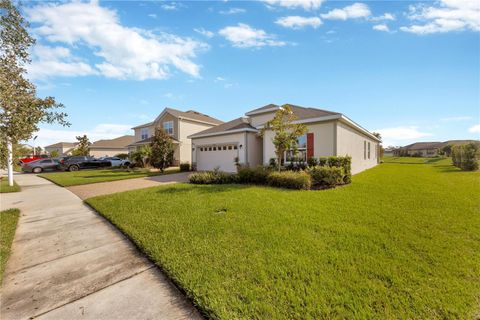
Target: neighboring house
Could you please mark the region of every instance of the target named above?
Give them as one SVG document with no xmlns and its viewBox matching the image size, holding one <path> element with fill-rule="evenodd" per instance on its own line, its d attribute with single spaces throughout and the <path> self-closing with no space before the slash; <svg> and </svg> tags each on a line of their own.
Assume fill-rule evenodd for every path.
<svg viewBox="0 0 480 320">
<path fill-rule="evenodd" d="M 218 167 L 221 171 L 236 172 L 235 162 L 251 166 L 267 165 L 271 158 L 276 158 L 274 146 L 272 142 L 275 133 L 268 129 L 262 139 L 259 134 L 260 130 L 267 121 L 271 120 L 281 107 L 272 103 L 263 107 L 247 112 L 245 116 L 189 136 L 192 140 L 193 145 L 192 162 L 198 170 L 211 170 Z M 299 143 L 297 156 L 303 157 L 305 161 L 311 157 L 336 156 L 343 156 L 348 155 L 352 157 L 352 173 L 357 173 L 377 165 L 380 140 L 371 133 L 340 113 L 313 108 L 307 108 L 291 105 L 293 111 L 298 119 L 294 122 L 306 124 L 309 132 L 298 139 Z M 286 155 L 286 162 L 291 161 L 292 153 L 290 150 Z"/>
<path fill-rule="evenodd" d="M 191 162 L 192 149 L 191 140 L 189 136 L 204 130 L 214 127 L 223 123 L 222 121 L 196 111 L 190 110 L 185 112 L 170 108 L 165 108 L 156 119 L 152 122 L 137 126 L 131 129 L 135 131 L 134 142 L 128 146 L 129 152 L 135 151 L 142 146 L 150 144 L 156 128 L 161 128 L 171 135 L 175 147 L 174 156 L 174 164 L 177 165 L 184 162 Z"/>
<path fill-rule="evenodd" d="M 394 153 L 398 156 L 413 156 L 430 157 L 434 157 L 439 155 L 439 150 L 448 145 L 454 146 L 468 144 L 477 140 L 449 140 L 444 142 L 418 142 L 396 149 Z"/>
<path fill-rule="evenodd" d="M 74 143 L 68 142 L 60 142 L 44 147 L 46 153 L 51 154 L 52 151 L 56 151 L 59 155 L 60 156 L 65 156 L 70 155 L 73 150 L 77 144 L 75 141 Z"/>
<path fill-rule="evenodd" d="M 107 156 L 109 157 L 114 156 L 118 154 L 125 154 L 129 152 L 128 146 L 134 142 L 134 136 L 130 135 L 126 135 L 113 139 L 98 140 L 92 143 L 89 148 L 90 150 L 90 156 L 97 157 Z"/>
</svg>

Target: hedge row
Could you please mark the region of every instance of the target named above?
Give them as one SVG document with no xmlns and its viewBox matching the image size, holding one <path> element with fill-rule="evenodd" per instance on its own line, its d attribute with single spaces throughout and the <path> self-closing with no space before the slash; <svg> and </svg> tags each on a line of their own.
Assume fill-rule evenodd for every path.
<svg viewBox="0 0 480 320">
<path fill-rule="evenodd" d="M 289 170 L 277 172 L 270 168 L 261 166 L 254 168 L 239 166 L 237 174 L 230 174 L 222 172 L 218 170 L 203 172 L 197 172 L 190 175 L 189 179 L 192 184 L 212 184 L 237 183 L 267 185 L 276 187 L 307 190 L 312 188 L 331 188 L 339 185 L 351 183 L 351 157 L 328 157 L 323 159 L 315 165 L 309 167 L 304 170 L 295 171 Z M 320 163 L 324 165 L 317 165 Z"/>
<path fill-rule="evenodd" d="M 451 153 L 453 165 L 458 167 L 466 171 L 474 171 L 479 169 L 480 153 L 480 143 L 474 142 L 469 144 L 454 146 L 452 149 Z"/>
</svg>

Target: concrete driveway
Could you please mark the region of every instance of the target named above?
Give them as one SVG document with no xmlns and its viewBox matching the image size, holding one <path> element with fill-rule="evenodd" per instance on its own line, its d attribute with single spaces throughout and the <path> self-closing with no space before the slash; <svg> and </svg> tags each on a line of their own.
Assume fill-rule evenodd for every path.
<svg viewBox="0 0 480 320">
<path fill-rule="evenodd" d="M 119 232 L 107 221 L 83 204 L 82 200 L 68 190 L 34 175 L 17 175 L 14 180 L 23 188 L 21 192 L 1 195 L 1 209 L 18 208 L 22 211 L 14 239 L 11 256 L 8 262 L 1 290 L 1 303 L 0 316 L 1 320 L 34 318 L 47 319 L 201 319 L 200 315 L 179 290 Z"/>
<path fill-rule="evenodd" d="M 120 192 L 157 186 L 167 184 L 182 182 L 188 182 L 188 175 L 192 172 L 181 172 L 179 173 L 169 174 L 139 178 L 97 183 L 68 187 L 66 188 L 75 194 L 83 200 L 91 197 L 110 194 Z"/>
</svg>

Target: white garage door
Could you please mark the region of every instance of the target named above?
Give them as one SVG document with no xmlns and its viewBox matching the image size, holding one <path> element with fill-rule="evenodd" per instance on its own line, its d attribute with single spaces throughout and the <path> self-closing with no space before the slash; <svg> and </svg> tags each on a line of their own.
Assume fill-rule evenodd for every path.
<svg viewBox="0 0 480 320">
<path fill-rule="evenodd" d="M 221 146 L 203 146 L 197 147 L 197 170 L 200 171 L 214 170 L 217 167 L 219 167 L 221 171 L 230 172 L 236 172 L 235 159 L 238 155 L 237 145 L 223 145 Z"/>
</svg>

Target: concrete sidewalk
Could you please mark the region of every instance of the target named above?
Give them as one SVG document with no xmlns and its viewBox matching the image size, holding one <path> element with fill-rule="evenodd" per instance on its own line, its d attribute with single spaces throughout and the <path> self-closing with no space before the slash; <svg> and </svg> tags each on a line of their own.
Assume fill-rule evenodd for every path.
<svg viewBox="0 0 480 320">
<path fill-rule="evenodd" d="M 76 196 L 66 189 L 59 187 L 48 181 L 31 174 L 15 174 L 15 180 L 23 188 L 19 193 L 1 194 L 0 209 L 20 208 L 21 214 L 1 290 L 1 319 L 27 319 L 33 317 L 43 319 L 201 319 L 200 315 L 187 299 L 177 290 L 153 264 L 149 261 L 119 232 L 105 220 L 88 207 Z"/>
<path fill-rule="evenodd" d="M 181 173 L 176 173 L 161 175 L 139 178 L 97 183 L 67 187 L 68 189 L 79 197 L 84 200 L 95 196 L 106 195 L 114 193 L 151 187 L 180 182 L 188 182 L 188 176 L 192 172 L 179 172 Z"/>
</svg>

